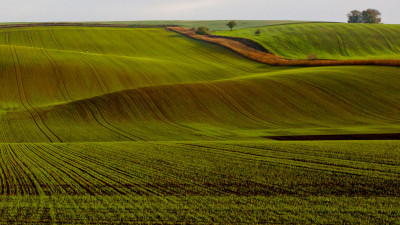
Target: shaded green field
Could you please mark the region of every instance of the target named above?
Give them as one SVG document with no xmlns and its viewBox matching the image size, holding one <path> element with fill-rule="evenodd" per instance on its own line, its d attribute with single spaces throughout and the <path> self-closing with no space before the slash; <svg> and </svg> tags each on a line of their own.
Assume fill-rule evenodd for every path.
<svg viewBox="0 0 400 225">
<path fill-rule="evenodd" d="M 275 26 L 269 26 L 236 30 L 232 32 L 228 31 L 218 32 L 214 34 L 229 36 L 249 38 L 260 43 L 267 49 L 273 53 L 291 59 L 305 59 L 310 55 L 315 55 L 321 59 L 400 59 L 400 25 L 366 24 L 332 24 L 326 23 L 322 24 L 314 23 L 308 24 L 299 24 Z M 254 35 L 257 29 L 261 30 L 261 36 Z"/>
</svg>

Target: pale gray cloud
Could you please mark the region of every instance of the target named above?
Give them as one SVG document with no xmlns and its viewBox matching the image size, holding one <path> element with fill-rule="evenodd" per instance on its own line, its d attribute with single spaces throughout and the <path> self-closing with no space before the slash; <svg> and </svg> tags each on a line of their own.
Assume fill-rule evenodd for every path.
<svg viewBox="0 0 400 225">
<path fill-rule="evenodd" d="M 363 10 L 369 8 L 375 8 L 381 10 L 384 23 L 400 23 L 400 17 L 398 11 L 400 4 L 400 0 L 278 0 L 145 0 L 147 1 L 139 0 L 1 0 L 0 11 L 0 22 L 15 22 L 34 21 L 38 22 L 47 21 L 113 21 L 154 20 L 206 20 L 227 19 L 276 20 L 297 20 L 330 21 L 344 22 L 348 11 L 355 9 Z"/>
</svg>

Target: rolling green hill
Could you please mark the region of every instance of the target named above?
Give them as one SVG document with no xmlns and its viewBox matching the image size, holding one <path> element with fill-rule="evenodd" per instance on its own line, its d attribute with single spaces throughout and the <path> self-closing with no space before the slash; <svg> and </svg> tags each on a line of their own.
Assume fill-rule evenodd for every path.
<svg viewBox="0 0 400 225">
<path fill-rule="evenodd" d="M 311 23 L 309 24 L 283 25 L 252 28 L 231 31 L 226 31 L 216 32 L 215 34 L 220 35 L 249 38 L 260 43 L 267 49 L 273 53 L 291 59 L 305 59 L 310 55 L 316 55 L 321 59 L 400 59 L 400 25 L 366 24 L 315 24 Z M 254 35 L 257 29 L 262 30 L 259 36 Z"/>
<path fill-rule="evenodd" d="M 162 29 L 73 28 L 15 28 L 3 30 L 0 34 L 0 53 L 3 59 L 0 72 L 1 80 L 0 106 L 1 124 L 0 142 L 71 142 L 94 141 L 169 140 L 228 140 L 259 139 L 266 136 L 298 134 L 373 133 L 390 132 L 398 127 L 400 110 L 398 105 L 400 76 L 399 68 L 383 67 L 350 67 L 298 68 L 271 67 L 246 60 L 223 48 L 190 39 Z"/>
</svg>

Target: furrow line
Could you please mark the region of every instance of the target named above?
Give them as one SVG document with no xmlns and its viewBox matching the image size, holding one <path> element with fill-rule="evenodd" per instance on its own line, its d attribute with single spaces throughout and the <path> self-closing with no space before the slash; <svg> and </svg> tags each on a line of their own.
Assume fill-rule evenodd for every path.
<svg viewBox="0 0 400 225">
<path fill-rule="evenodd" d="M 381 177 L 399 178 L 398 175 L 389 174 L 385 172 L 379 172 L 373 174 L 367 173 L 368 171 L 361 169 L 353 169 L 353 167 L 351 171 L 342 170 L 341 166 L 335 166 L 327 165 L 315 162 L 306 162 L 300 161 L 296 159 L 290 159 L 282 158 L 274 156 L 265 156 L 257 154 L 251 153 L 238 152 L 230 149 L 216 149 L 218 150 L 226 151 L 238 154 L 241 154 L 250 156 L 255 157 L 275 159 L 277 161 L 273 161 L 276 163 L 292 167 L 296 167 L 305 169 L 310 170 L 316 170 L 334 173 L 338 173 L 352 175 L 362 176 L 366 176 L 375 175 L 372 177 L 383 178 Z M 184 144 L 186 145 L 206 148 L 211 149 L 215 149 L 215 148 L 200 145 L 192 144 Z"/>
<path fill-rule="evenodd" d="M 107 121 L 101 112 L 101 111 L 96 104 L 97 103 L 91 102 L 94 107 L 100 116 L 102 121 L 103 121 L 107 124 L 109 128 L 120 135 L 121 135 L 133 141 L 137 141 L 137 139 L 143 141 L 145 141 L 146 140 L 139 137 L 125 131 L 117 127 L 112 125 L 112 124 Z M 125 134 L 122 134 L 123 132 Z M 122 133 L 120 133 L 121 131 Z M 115 131 L 116 130 L 118 131 Z"/>
<path fill-rule="evenodd" d="M 143 99 L 145 101 L 143 101 L 147 107 L 153 114 L 155 116 L 161 121 L 167 125 L 174 127 L 178 129 L 184 130 L 190 133 L 194 133 L 193 130 L 189 129 L 188 129 L 185 127 L 180 126 L 179 124 L 175 123 L 170 120 L 163 114 L 155 103 L 149 95 L 143 90 L 139 88 L 140 89 L 134 89 Z"/>
<path fill-rule="evenodd" d="M 80 32 L 85 39 L 91 44 L 89 45 L 92 45 L 94 49 L 95 49 L 98 54 L 101 54 L 102 52 L 98 50 L 98 49 L 94 43 L 87 37 L 83 30 L 80 30 Z"/>
<path fill-rule="evenodd" d="M 99 125 L 110 131 L 123 137 L 129 139 L 127 140 L 136 141 L 130 137 L 126 136 L 127 135 L 122 134 L 114 129 L 107 123 L 101 115 L 100 118 L 97 116 L 96 115 L 100 114 L 100 113 L 95 105 L 95 103 L 93 103 L 90 101 L 84 101 L 86 102 L 82 102 L 87 106 L 86 108 L 88 109 L 92 116 Z M 95 113 L 92 109 L 96 108 L 94 109 L 96 109 L 98 113 Z M 91 107 L 92 106 L 94 107 Z"/>
<path fill-rule="evenodd" d="M 103 94 L 110 93 L 110 92 L 106 86 L 103 79 L 102 78 L 98 72 L 92 64 L 82 55 L 78 53 L 75 53 L 75 55 L 82 59 L 82 60 L 89 68 L 92 73 L 96 78 L 98 84 L 100 88 L 103 93 Z"/>
<path fill-rule="evenodd" d="M 52 56 L 46 51 L 45 50 L 41 50 L 43 54 L 48 60 L 52 66 L 54 73 L 58 78 L 57 80 L 61 90 L 60 90 L 62 94 L 64 99 L 68 102 L 69 101 L 73 101 L 66 87 L 66 85 L 63 78 L 60 67 L 59 66 Z"/>
<path fill-rule="evenodd" d="M 69 95 L 69 94 L 66 90 L 65 84 L 62 78 L 61 72 L 59 67 L 55 61 L 45 49 L 40 48 L 40 50 L 45 57 L 47 58 L 50 63 L 54 73 L 58 78 L 58 86 L 61 86 L 61 94 L 62 92 L 63 97 L 66 101 L 70 101 L 72 100 Z M 34 43 L 34 41 L 32 35 L 26 35 L 29 37 L 31 44 L 32 47 L 36 48 L 36 46 Z M 69 96 L 69 99 L 67 99 L 66 94 Z M 60 80 L 62 84 L 63 85 L 60 85 Z"/>
<path fill-rule="evenodd" d="M 209 190 L 210 188 L 206 188 L 202 185 L 201 185 L 196 181 L 188 179 L 175 175 L 181 171 L 187 171 L 188 167 L 181 166 L 177 165 L 165 166 L 167 165 L 161 165 L 161 168 L 154 166 L 149 167 L 155 162 L 150 160 L 146 161 L 148 155 L 144 154 L 139 154 L 144 158 L 139 161 L 137 160 L 128 160 L 132 157 L 137 159 L 131 155 L 127 156 L 123 163 L 126 163 L 128 165 L 132 164 L 139 165 L 135 171 L 152 176 L 154 173 L 157 177 L 161 175 L 169 180 L 177 179 L 181 181 L 186 185 L 187 184 L 199 187 L 203 189 Z M 114 165 L 117 166 L 122 166 L 118 163 L 123 157 L 115 158 L 109 161 Z M 99 159 L 94 159 L 94 166 L 101 162 L 96 161 Z M 111 159 L 112 155 L 108 154 L 103 156 Z M 166 173 L 166 168 L 171 169 L 171 173 Z M 213 189 L 213 193 L 220 192 L 216 189 Z M 108 151 L 108 149 L 102 149 L 101 152 Z M 144 179 L 140 177 L 136 176 L 132 178 Z M 124 151 L 124 148 L 117 151 L 119 152 Z M 101 153 L 95 153 L 98 154 L 103 157 Z M 170 192 L 174 193 L 175 189 Z M 74 153 L 78 155 L 78 152 Z M 224 194 L 221 191 L 220 194 Z M 86 155 L 88 156 L 93 157 L 90 155 Z M 162 146 L 167 146 L 166 144 Z M 192 168 L 195 170 L 197 168 Z"/>
<path fill-rule="evenodd" d="M 100 173 L 98 168 L 94 170 L 83 163 L 75 159 L 71 159 L 67 160 L 65 159 L 59 154 L 49 152 L 48 149 L 38 146 L 46 155 L 50 155 L 56 159 L 56 161 L 62 162 L 66 167 L 68 165 L 79 171 L 80 174 L 86 174 L 92 180 L 101 183 L 101 186 L 107 187 L 110 189 L 106 191 L 114 190 L 114 193 L 124 194 L 128 194 L 126 192 L 119 189 L 113 185 L 105 181 L 104 178 L 108 179 L 110 181 L 118 183 L 118 181 L 113 180 L 109 175 Z M 87 180 L 89 185 L 90 184 L 95 184 L 89 180 Z"/>
<path fill-rule="evenodd" d="M 305 82 L 317 89 L 318 89 L 327 94 L 339 100 L 346 105 L 347 105 L 354 109 L 364 112 L 364 113 L 376 118 L 383 120 L 389 120 L 396 123 L 400 122 L 400 119 L 398 120 L 395 119 L 382 117 L 375 114 L 371 112 L 368 111 L 370 111 L 360 104 L 342 95 L 331 89 L 327 88 L 324 87 L 309 79 L 300 78 L 296 78 L 292 77 L 292 79 L 294 79 Z"/>
<path fill-rule="evenodd" d="M 7 165 L 8 165 L 5 160 L 5 153 L 6 149 L 3 147 L 1 147 L 0 150 L 0 158 L 1 156 L 0 163 L 0 169 L 2 173 L 1 178 L 2 178 L 1 187 L 1 191 L 0 195 L 10 195 L 10 191 L 11 187 L 9 180 L 12 179 L 12 176 L 10 171 L 9 170 Z"/>
<path fill-rule="evenodd" d="M 226 143 L 222 145 L 227 146 L 239 147 L 241 148 L 261 150 L 265 153 L 270 153 L 268 154 L 256 154 L 262 157 L 268 157 L 272 155 L 272 154 L 281 159 L 286 159 L 291 160 L 308 163 L 315 163 L 323 165 L 333 166 L 354 169 L 366 170 L 371 171 L 375 171 L 387 174 L 400 175 L 400 170 L 397 172 L 391 170 L 395 168 L 395 166 L 390 166 L 391 168 L 388 168 L 389 165 L 363 161 L 340 159 L 342 158 L 335 158 L 320 156 L 298 153 L 292 153 L 266 148 L 259 148 L 252 146 L 237 145 Z M 247 154 L 247 152 L 240 151 L 236 151 L 242 153 Z M 384 165 L 387 169 L 380 168 Z M 377 166 L 371 169 L 370 166 Z M 365 164 L 364 167 L 359 164 Z M 388 173 L 388 169 L 392 171 Z M 280 154 L 273 154 L 275 153 L 282 153 Z"/>
<path fill-rule="evenodd" d="M 155 190 L 149 189 L 144 181 L 143 177 L 137 176 L 125 170 L 120 169 L 121 167 L 121 163 L 124 163 L 126 161 L 120 162 L 115 160 L 117 159 L 112 159 L 113 155 L 109 155 L 105 156 L 97 152 L 93 154 L 86 154 L 79 149 L 76 150 L 71 148 L 63 148 L 59 146 L 54 146 L 59 152 L 63 152 L 63 156 L 69 158 L 67 159 L 75 160 L 74 158 L 84 159 L 87 164 L 94 168 L 105 168 L 102 171 L 111 175 L 111 173 L 113 178 L 108 178 L 118 183 L 123 186 L 126 185 L 116 180 L 118 179 L 122 181 L 128 178 L 132 179 L 131 182 L 137 187 L 145 191 L 143 193 L 149 193 L 161 196 L 161 193 L 156 192 Z M 143 168 L 141 173 L 146 174 L 146 173 L 151 174 L 146 168 Z M 112 164 L 106 164 L 102 158 L 109 158 L 108 163 L 112 162 Z M 141 167 L 143 166 L 133 161 L 129 161 Z M 139 191 L 135 190 L 129 187 L 128 188 L 136 193 Z"/>
<path fill-rule="evenodd" d="M 37 181 L 40 187 L 43 191 L 44 195 L 51 195 L 68 194 L 72 194 L 65 188 L 67 183 L 63 177 L 65 176 L 60 176 L 60 174 L 51 173 L 47 172 L 52 170 L 48 167 L 47 161 L 42 160 L 40 161 L 39 157 L 34 153 L 32 149 L 34 149 L 33 145 L 18 145 L 19 152 L 22 158 L 28 158 L 30 163 L 29 167 L 36 169 L 36 173 Z M 57 187 L 61 187 L 62 190 L 55 188 L 49 184 L 51 183 L 58 184 Z"/>
<path fill-rule="evenodd" d="M 247 157 L 243 157 L 244 154 L 241 154 L 234 151 L 230 151 L 222 149 L 203 146 L 201 145 L 190 144 L 186 144 L 180 143 L 182 144 L 178 147 L 180 148 L 192 151 L 196 148 L 197 148 L 201 151 L 205 151 L 200 149 L 205 149 L 209 150 L 205 152 L 210 153 L 209 149 L 213 152 L 217 152 L 217 151 L 221 152 L 224 158 L 228 156 L 225 154 L 227 154 L 235 160 L 239 160 L 248 162 L 249 163 L 254 163 L 255 160 Z M 272 186 L 275 188 L 282 191 L 280 192 L 283 193 L 288 194 L 292 194 L 296 193 L 293 189 L 283 188 L 285 187 L 273 184 L 269 184 L 267 185 Z M 231 180 L 235 180 L 240 183 L 244 182 L 243 181 L 243 178 L 234 178 L 230 177 L 227 179 Z M 278 163 L 274 161 L 268 161 L 262 160 L 263 162 L 268 164 L 271 165 L 275 165 Z M 257 183 L 261 183 L 260 182 L 259 180 L 249 179 L 252 181 Z M 289 167 L 295 167 L 289 164 L 283 164 L 281 165 L 285 165 Z M 304 194 L 311 194 L 304 191 L 300 191 Z M 225 191 L 222 191 L 222 194 L 226 194 Z M 295 190 L 298 192 L 301 190 Z"/>
<path fill-rule="evenodd" d="M 52 156 L 50 155 L 43 154 L 39 155 L 39 151 L 41 153 L 43 149 L 40 145 L 36 145 L 35 147 L 38 151 L 31 151 L 33 155 L 34 154 L 40 159 L 46 163 L 52 166 L 54 171 L 58 171 L 54 173 L 54 178 L 59 178 L 64 176 L 68 177 L 75 183 L 84 190 L 85 190 L 87 194 L 94 196 L 97 193 L 93 192 L 90 188 L 88 188 L 86 184 L 90 184 L 92 182 L 90 182 L 84 177 L 80 174 L 74 171 L 69 168 L 67 168 L 67 166 L 60 163 L 56 160 L 51 159 Z M 53 173 L 48 173 L 52 176 Z M 71 187 L 75 187 L 72 184 Z M 69 182 L 65 182 L 68 183 L 69 185 Z"/>
<path fill-rule="evenodd" d="M 254 115 L 248 111 L 237 102 L 226 92 L 220 87 L 212 82 L 209 82 L 209 84 L 215 87 L 215 89 L 220 95 L 222 97 L 237 111 L 244 116 L 251 120 L 264 126 L 266 126 L 268 123 L 262 119 Z"/>
<path fill-rule="evenodd" d="M 24 175 L 23 171 L 18 170 L 15 160 L 10 155 L 11 148 L 10 150 L 7 145 L 7 150 L 4 155 L 6 161 L 5 161 L 10 172 L 10 177 L 7 178 L 13 181 L 10 186 L 10 194 L 13 195 L 21 195 L 30 194 L 24 192 L 27 191 L 23 188 L 29 186 L 25 184 L 25 180 L 23 176 Z"/>
<path fill-rule="evenodd" d="M 25 182 L 27 185 L 26 190 L 27 188 L 28 195 L 38 195 L 43 194 L 43 191 L 41 187 L 38 183 L 38 179 L 35 174 L 30 168 L 30 166 L 26 164 L 24 160 L 20 158 L 16 155 L 14 150 L 12 146 L 8 144 L 8 146 L 10 150 L 10 155 L 16 163 L 17 167 L 18 165 L 18 170 L 21 171 L 22 177 L 26 178 L 27 181 L 29 181 L 29 182 Z"/>
</svg>

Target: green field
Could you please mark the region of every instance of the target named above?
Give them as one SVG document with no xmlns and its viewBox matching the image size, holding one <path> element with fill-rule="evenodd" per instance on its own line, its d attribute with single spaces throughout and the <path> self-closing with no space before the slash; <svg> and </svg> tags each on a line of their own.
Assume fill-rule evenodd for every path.
<svg viewBox="0 0 400 225">
<path fill-rule="evenodd" d="M 225 48 L 188 38 L 179 34 L 158 28 L 32 27 L 0 29 L 0 214 L 0 223 L 53 223 L 88 224 L 149 222 L 160 223 L 196 222 L 261 223 L 396 223 L 400 216 L 400 207 L 396 204 L 400 195 L 400 141 L 338 141 L 280 142 L 271 140 L 271 136 L 400 133 L 400 67 L 353 66 L 308 68 L 292 67 L 273 67 L 248 60 Z M 318 24 L 322 27 L 335 25 Z"/>
<path fill-rule="evenodd" d="M 400 25 L 366 24 L 333 24 L 325 23 L 323 24 L 313 23 L 307 24 L 300 24 L 273 26 L 268 26 L 236 30 L 232 32 L 226 31 L 215 32 L 215 34 L 222 35 L 248 38 L 261 44 L 272 53 L 292 59 L 305 59 L 310 55 L 315 55 L 321 59 L 400 59 Z M 257 29 L 262 30 L 259 36 L 254 35 Z"/>
</svg>

